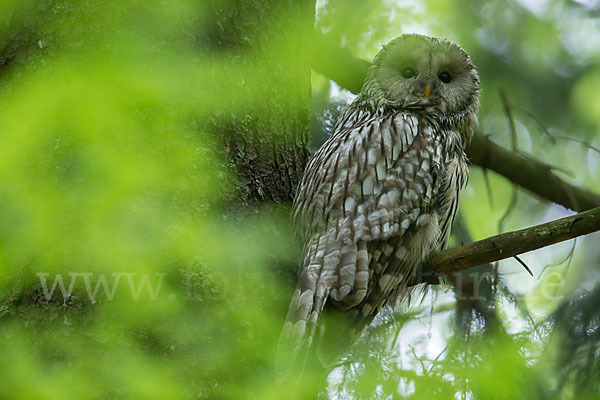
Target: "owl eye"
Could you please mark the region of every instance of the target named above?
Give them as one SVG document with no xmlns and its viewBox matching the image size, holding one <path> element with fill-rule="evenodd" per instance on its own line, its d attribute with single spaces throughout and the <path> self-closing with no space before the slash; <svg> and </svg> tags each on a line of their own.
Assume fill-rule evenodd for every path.
<svg viewBox="0 0 600 400">
<path fill-rule="evenodd" d="M 404 78 L 408 79 L 413 77 L 417 75 L 416 71 L 412 68 L 408 67 L 404 69 L 401 74 Z"/>
<path fill-rule="evenodd" d="M 450 83 L 452 79 L 452 77 L 449 72 L 445 71 L 444 71 L 439 74 L 439 79 L 444 83 Z"/>
</svg>

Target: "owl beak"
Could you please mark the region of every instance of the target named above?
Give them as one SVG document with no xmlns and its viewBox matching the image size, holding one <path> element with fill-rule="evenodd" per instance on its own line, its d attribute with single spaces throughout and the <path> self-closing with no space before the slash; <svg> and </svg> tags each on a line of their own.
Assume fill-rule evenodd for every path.
<svg viewBox="0 0 600 400">
<path fill-rule="evenodd" d="M 424 98 L 428 99 L 431 93 L 431 87 L 428 83 L 425 87 L 424 92 Z"/>
</svg>

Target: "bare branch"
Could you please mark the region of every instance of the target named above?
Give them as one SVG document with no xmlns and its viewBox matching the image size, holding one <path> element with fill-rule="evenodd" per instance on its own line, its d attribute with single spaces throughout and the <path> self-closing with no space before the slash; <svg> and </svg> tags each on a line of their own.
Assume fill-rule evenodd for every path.
<svg viewBox="0 0 600 400">
<path fill-rule="evenodd" d="M 436 255 L 423 266 L 423 273 L 445 274 L 462 270 L 475 266 L 512 257 L 547 246 L 600 230 L 600 206 L 593 209 L 560 219 L 521 230 L 501 234 L 482 240 L 448 249 L 440 252 Z"/>
<path fill-rule="evenodd" d="M 554 202 L 572 210 L 579 211 L 589 210 L 600 205 L 600 196 L 587 190 L 568 183 L 552 172 L 551 168 L 547 165 L 531 158 L 527 158 L 518 153 L 513 152 L 496 144 L 481 134 L 476 134 L 467 150 L 467 155 L 472 163 L 491 170 L 503 176 L 522 187 L 547 200 Z"/>
</svg>

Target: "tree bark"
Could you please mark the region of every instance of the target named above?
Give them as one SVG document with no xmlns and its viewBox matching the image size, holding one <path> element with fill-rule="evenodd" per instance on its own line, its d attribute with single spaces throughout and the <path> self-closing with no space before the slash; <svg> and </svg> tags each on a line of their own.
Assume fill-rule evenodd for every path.
<svg viewBox="0 0 600 400">
<path fill-rule="evenodd" d="M 233 198 L 245 204 L 256 201 L 288 202 L 292 200 L 309 155 L 309 111 L 311 92 L 310 57 L 315 8 L 314 0 L 285 0 L 276 2 L 267 0 L 223 1 L 212 0 L 211 5 L 214 18 L 206 33 L 207 46 L 216 46 L 218 51 L 224 53 L 229 64 L 234 65 L 239 76 L 231 76 L 231 80 L 222 88 L 236 99 L 231 106 L 232 112 L 212 117 L 209 126 L 223 146 L 221 150 L 222 156 L 230 161 L 235 177 Z"/>
</svg>

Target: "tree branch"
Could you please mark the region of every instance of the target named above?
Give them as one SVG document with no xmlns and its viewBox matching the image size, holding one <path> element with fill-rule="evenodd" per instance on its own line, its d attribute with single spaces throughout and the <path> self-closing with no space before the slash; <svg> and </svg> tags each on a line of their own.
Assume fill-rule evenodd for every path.
<svg viewBox="0 0 600 400">
<path fill-rule="evenodd" d="M 566 182 L 552 172 L 550 166 L 531 158 L 527 158 L 520 154 L 504 148 L 494 143 L 486 137 L 477 133 L 467 149 L 467 155 L 472 163 L 491 170 L 503 176 L 522 187 L 545 199 L 576 211 L 585 211 L 600 205 L 600 196 L 589 191 Z"/>
<path fill-rule="evenodd" d="M 422 269 L 425 275 L 432 274 L 446 274 L 466 269 L 475 266 L 501 260 L 590 233 L 600 231 L 600 206 L 571 216 L 521 230 L 501 234 L 482 240 L 441 251 L 431 259 L 423 265 Z"/>
<path fill-rule="evenodd" d="M 575 211 L 583 211 L 600 206 L 600 196 L 582 188 L 573 185 L 565 181 L 553 173 L 550 166 L 541 162 L 506 149 L 496 144 L 478 132 L 467 149 L 467 155 L 473 164 L 493 171 L 505 177 L 514 183 L 545 199 L 556 203 Z M 322 34 L 316 34 L 312 66 L 314 70 L 334 81 L 339 85 L 355 93 L 359 92 L 370 62 L 353 57 L 350 53 L 334 44 Z"/>
<path fill-rule="evenodd" d="M 356 94 L 360 91 L 370 63 L 368 61 L 354 57 L 346 50 L 338 46 L 321 34 L 316 33 L 313 47 L 312 68 L 323 75 L 334 81 L 340 86 Z"/>
</svg>

